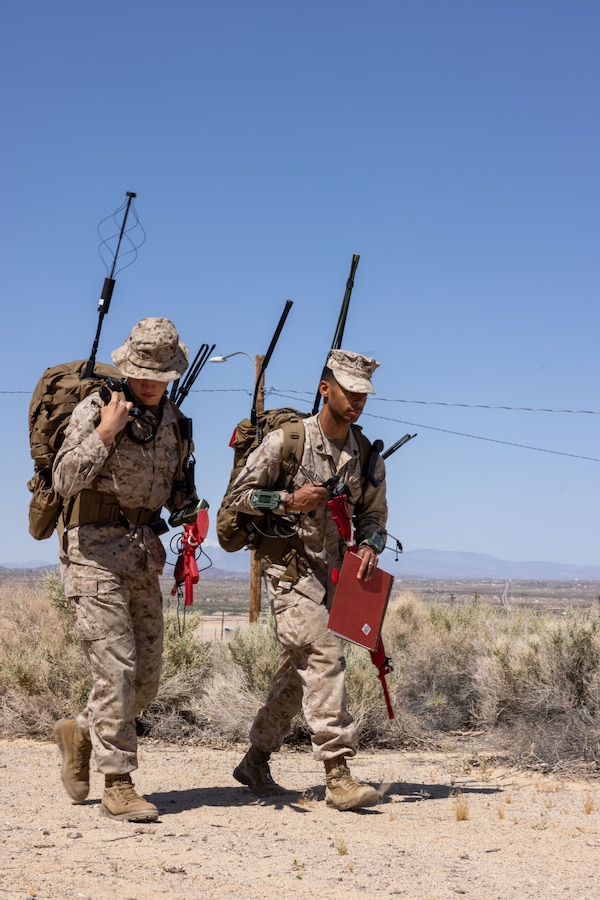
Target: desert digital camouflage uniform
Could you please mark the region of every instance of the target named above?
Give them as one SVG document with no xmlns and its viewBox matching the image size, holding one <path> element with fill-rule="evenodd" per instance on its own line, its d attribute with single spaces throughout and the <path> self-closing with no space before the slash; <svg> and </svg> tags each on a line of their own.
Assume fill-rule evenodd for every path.
<svg viewBox="0 0 600 900">
<path fill-rule="evenodd" d="M 165 552 L 161 542 L 148 525 L 116 524 L 87 524 L 65 530 L 60 553 L 62 585 L 72 607 L 77 634 L 89 660 L 93 675 L 93 686 L 86 708 L 77 718 L 77 725 L 91 738 L 97 769 L 105 775 L 131 772 L 138 767 L 135 717 L 157 694 L 160 673 L 163 637 L 162 601 L 158 578 L 165 562 Z M 146 444 L 135 443 L 126 434 L 108 449 L 96 431 L 102 402 L 98 394 L 92 394 L 75 408 L 54 465 L 53 482 L 60 494 L 68 499 L 91 487 L 112 496 L 123 510 L 157 510 L 157 519 L 163 506 L 173 510 L 172 491 L 179 458 L 178 439 L 174 426 L 177 408 L 165 400 L 160 424 L 149 410 L 143 420 L 158 427 L 153 441 Z"/>
<path fill-rule="evenodd" d="M 286 567 L 263 560 L 263 567 L 281 651 L 276 672 L 265 704 L 256 716 L 250 734 L 250 743 L 266 753 L 279 750 L 293 718 L 302 708 L 312 735 L 312 747 L 316 760 L 355 756 L 355 727 L 347 706 L 345 683 L 345 661 L 340 639 L 327 630 L 328 610 L 333 594 L 332 569 L 339 570 L 346 547 L 328 508 L 324 504 L 309 513 L 285 518 L 282 523 L 297 524 L 297 533 L 303 544 L 306 570 L 292 585 L 282 579 Z M 310 480 L 321 483 L 338 474 L 350 490 L 349 512 L 357 513 L 355 538 L 358 545 L 372 533 L 385 534 L 387 511 L 384 462 L 379 458 L 375 472 L 379 487 L 363 483 L 358 444 L 351 428 L 341 453 L 324 435 L 316 415 L 304 420 L 305 436 L 302 464 L 293 480 L 293 489 L 298 489 Z M 277 482 L 283 450 L 283 432 L 279 429 L 268 434 L 250 457 L 228 495 L 232 507 L 246 513 L 258 514 L 249 501 L 256 488 L 271 489 Z M 289 495 L 281 491 L 282 502 Z M 282 504 L 276 512 L 285 513 Z"/>
</svg>

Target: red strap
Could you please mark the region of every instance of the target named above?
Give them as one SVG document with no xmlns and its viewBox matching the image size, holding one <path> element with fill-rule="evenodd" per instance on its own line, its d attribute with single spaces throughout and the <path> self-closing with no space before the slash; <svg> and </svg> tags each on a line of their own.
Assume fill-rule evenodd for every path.
<svg viewBox="0 0 600 900">
<path fill-rule="evenodd" d="M 174 570 L 174 576 L 175 584 L 171 591 L 171 595 L 175 595 L 179 586 L 184 585 L 185 606 L 193 605 L 193 586 L 199 582 L 199 572 L 196 557 L 196 552 L 204 540 L 208 531 L 209 523 L 207 509 L 200 509 L 194 523 L 185 525 L 179 539 L 179 553 Z"/>
<path fill-rule="evenodd" d="M 328 500 L 327 505 L 340 534 L 348 544 L 352 539 L 352 525 L 348 505 L 348 501 L 345 493 Z"/>
</svg>

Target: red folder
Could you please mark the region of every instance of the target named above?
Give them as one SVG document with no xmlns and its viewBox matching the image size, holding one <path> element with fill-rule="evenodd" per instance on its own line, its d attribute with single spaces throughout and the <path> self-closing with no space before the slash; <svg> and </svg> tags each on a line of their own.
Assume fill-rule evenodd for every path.
<svg viewBox="0 0 600 900">
<path fill-rule="evenodd" d="M 393 584 L 393 576 L 377 567 L 370 581 L 358 580 L 357 575 L 362 559 L 354 552 L 347 552 L 344 557 L 331 608 L 328 625 L 329 630 L 342 638 L 372 651 L 376 649 Z"/>
</svg>

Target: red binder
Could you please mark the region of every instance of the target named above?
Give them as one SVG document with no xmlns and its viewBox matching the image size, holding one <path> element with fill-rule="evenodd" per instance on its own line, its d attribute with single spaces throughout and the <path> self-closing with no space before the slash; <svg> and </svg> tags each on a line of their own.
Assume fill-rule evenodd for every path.
<svg viewBox="0 0 600 900">
<path fill-rule="evenodd" d="M 342 638 L 372 651 L 376 649 L 394 580 L 393 576 L 377 567 L 370 581 L 358 580 L 357 575 L 362 559 L 354 552 L 347 552 L 344 557 L 331 608 L 328 625 L 329 630 Z"/>
</svg>

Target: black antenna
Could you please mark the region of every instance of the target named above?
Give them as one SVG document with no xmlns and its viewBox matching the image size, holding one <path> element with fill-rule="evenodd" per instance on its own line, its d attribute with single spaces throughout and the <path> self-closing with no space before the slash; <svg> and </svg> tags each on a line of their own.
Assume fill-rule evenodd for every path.
<svg viewBox="0 0 600 900">
<path fill-rule="evenodd" d="M 381 454 L 382 459 L 386 459 L 402 446 L 417 436 L 416 434 L 411 435 L 407 433 L 402 438 L 397 441 Z"/>
<path fill-rule="evenodd" d="M 288 299 L 285 304 L 285 306 L 276 329 L 272 338 L 258 374 L 257 374 L 252 404 L 251 414 L 250 418 L 253 425 L 256 425 L 257 413 L 256 407 L 259 388 L 266 369 L 276 345 L 290 310 L 294 302 Z"/>
<path fill-rule="evenodd" d="M 384 445 L 382 439 L 377 439 L 372 442 L 370 453 L 363 471 L 364 476 L 369 483 L 376 487 L 381 483 L 375 476 L 375 472 L 377 464 L 379 458 L 386 459 L 397 450 L 413 438 L 417 436 L 416 434 L 411 435 L 407 433 L 386 450 L 383 453 Z"/>
<path fill-rule="evenodd" d="M 101 295 L 98 306 L 99 318 L 96 333 L 88 361 L 84 372 L 81 378 L 89 378 L 93 377 L 95 361 L 104 317 L 108 312 L 115 284 L 115 271 L 128 216 L 133 199 L 138 195 L 133 192 L 126 192 L 127 199 L 122 223 L 110 271 L 109 276 L 105 278 Z"/>
<path fill-rule="evenodd" d="M 179 379 L 173 383 L 170 393 L 170 400 L 180 407 L 183 401 L 191 389 L 204 365 L 215 349 L 215 344 L 209 347 L 205 342 L 201 346 L 182 379 Z"/>
<path fill-rule="evenodd" d="M 354 279 L 360 256 L 359 254 L 353 254 L 349 276 L 346 283 L 346 287 L 332 344 L 330 349 L 341 349 L 348 310 L 354 283 Z M 321 397 L 319 390 L 317 390 L 312 411 L 312 415 L 316 415 L 319 409 Z"/>
</svg>

